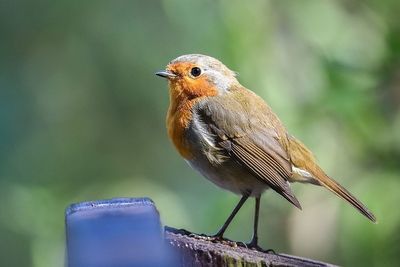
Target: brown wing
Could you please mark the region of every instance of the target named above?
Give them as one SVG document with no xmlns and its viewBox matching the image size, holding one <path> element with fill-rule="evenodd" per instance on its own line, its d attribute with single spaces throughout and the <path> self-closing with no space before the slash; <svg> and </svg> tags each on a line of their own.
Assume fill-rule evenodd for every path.
<svg viewBox="0 0 400 267">
<path fill-rule="evenodd" d="M 262 181 L 297 207 L 301 209 L 300 203 L 294 195 L 290 187 L 288 180 L 292 173 L 291 165 L 288 155 L 278 140 L 279 138 L 273 127 L 267 122 L 268 118 L 263 115 L 264 112 L 268 112 L 264 103 L 260 98 L 252 99 L 248 99 L 245 94 L 239 91 L 236 96 L 231 94 L 229 98 L 219 97 L 213 97 L 199 103 L 194 108 L 199 118 L 209 129 L 215 135 L 216 141 L 232 158 L 241 164 L 251 172 L 254 176 Z M 256 101 L 256 104 L 249 101 Z"/>
</svg>

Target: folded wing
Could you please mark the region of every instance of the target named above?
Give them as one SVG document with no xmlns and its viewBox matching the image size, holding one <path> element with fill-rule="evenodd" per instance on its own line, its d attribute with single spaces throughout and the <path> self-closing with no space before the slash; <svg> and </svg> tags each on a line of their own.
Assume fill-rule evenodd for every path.
<svg viewBox="0 0 400 267">
<path fill-rule="evenodd" d="M 271 188 L 281 195 L 298 208 L 301 209 L 300 203 L 294 195 L 291 189 L 288 181 L 292 174 L 292 167 L 289 157 L 279 141 L 279 136 L 272 124 L 268 124 L 269 119 L 264 117 L 264 113 L 268 113 L 266 109 L 268 108 L 261 99 L 255 103 L 249 103 L 243 94 L 239 94 L 240 101 L 231 95 L 230 100 L 223 99 L 224 96 L 208 98 L 207 101 L 200 101 L 194 108 L 198 117 L 202 122 L 214 135 L 216 144 L 226 151 L 230 157 L 240 163 L 246 168 L 258 179 L 264 182 Z"/>
</svg>

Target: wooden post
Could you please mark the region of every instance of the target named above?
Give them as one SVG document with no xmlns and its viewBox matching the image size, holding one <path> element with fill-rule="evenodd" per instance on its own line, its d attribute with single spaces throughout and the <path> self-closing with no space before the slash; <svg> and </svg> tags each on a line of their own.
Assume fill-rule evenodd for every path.
<svg viewBox="0 0 400 267">
<path fill-rule="evenodd" d="M 237 243 L 224 241 L 213 242 L 204 237 L 194 235 L 187 231 L 166 227 L 163 233 L 158 213 L 153 202 L 147 198 L 119 198 L 117 199 L 93 201 L 74 204 L 67 208 L 66 213 L 67 266 L 76 267 L 166 267 L 241 266 L 322 266 L 334 266 L 329 264 L 312 260 L 284 254 L 265 253 L 237 246 Z"/>
<path fill-rule="evenodd" d="M 233 242 L 212 242 L 207 240 L 207 238 L 202 238 L 192 234 L 185 230 L 179 230 L 165 226 L 165 237 L 169 244 L 177 251 L 180 258 L 181 266 L 190 267 L 217 266 L 259 266 L 278 267 L 287 266 L 320 267 L 331 267 L 335 265 L 309 259 L 284 254 L 266 253 L 253 250 L 237 245 Z"/>
</svg>

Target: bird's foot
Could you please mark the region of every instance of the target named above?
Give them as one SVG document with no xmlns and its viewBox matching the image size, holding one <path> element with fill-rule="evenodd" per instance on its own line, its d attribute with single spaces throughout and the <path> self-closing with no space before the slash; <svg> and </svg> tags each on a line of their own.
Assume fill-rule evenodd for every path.
<svg viewBox="0 0 400 267">
<path fill-rule="evenodd" d="M 222 236 L 224 235 L 219 234 L 215 234 L 210 236 L 203 235 L 202 239 L 204 239 L 211 242 L 215 243 L 219 243 L 231 246 L 232 247 L 236 247 L 238 246 L 237 242 L 233 241 Z"/>
<path fill-rule="evenodd" d="M 231 246 L 232 247 L 236 247 L 240 246 L 242 247 L 246 247 L 246 244 L 242 242 L 236 242 L 232 240 L 223 237 L 223 234 L 219 233 L 212 235 L 194 233 L 184 229 L 177 229 L 166 226 L 165 225 L 165 230 L 173 233 L 182 235 L 197 239 L 211 242 L 215 243 L 219 243 Z"/>
<path fill-rule="evenodd" d="M 205 234 L 201 234 L 189 232 L 186 235 L 193 238 L 209 241 L 214 242 L 218 242 L 226 240 L 223 236 L 219 235 L 210 235 L 212 236 Z"/>
<path fill-rule="evenodd" d="M 221 241 L 225 239 L 223 236 L 223 234 L 218 233 L 213 235 L 212 236 L 211 234 L 210 239 L 217 241 Z"/>
<path fill-rule="evenodd" d="M 276 254 L 276 252 L 272 249 L 264 249 L 258 245 L 258 242 L 254 240 L 253 240 L 249 243 L 245 243 L 247 244 L 241 243 L 244 244 L 244 247 L 261 252 L 271 254 Z"/>
</svg>

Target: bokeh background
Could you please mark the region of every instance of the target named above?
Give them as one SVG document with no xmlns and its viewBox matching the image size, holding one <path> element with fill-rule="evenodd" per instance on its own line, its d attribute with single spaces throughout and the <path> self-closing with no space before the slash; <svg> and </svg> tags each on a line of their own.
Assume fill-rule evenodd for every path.
<svg viewBox="0 0 400 267">
<path fill-rule="evenodd" d="M 400 2 L 396 0 L 338 1 L 319 0 L 299 1 L 278 0 L 272 1 L 180 1 L 176 0 L 154 1 L 19 1 L 0 2 L 0 266 L 58 267 L 64 264 L 64 208 L 73 202 L 122 196 L 147 196 L 156 201 L 164 224 L 201 233 L 213 233 L 224 221 L 238 200 L 237 196 L 219 189 L 190 169 L 178 155 L 166 137 L 165 116 L 168 105 L 168 93 L 165 81 L 154 76 L 155 71 L 163 68 L 171 59 L 185 53 L 203 53 L 216 57 L 238 72 L 240 82 L 267 100 L 291 132 L 311 148 L 327 172 L 338 180 L 363 201 L 377 216 L 379 224 L 372 224 L 351 207 L 327 191 L 317 187 L 294 184 L 294 189 L 304 209 L 300 212 L 272 191 L 263 195 L 260 226 L 262 246 L 283 252 L 349 266 L 400 266 L 400 96 Z M 244 241 L 250 239 L 253 216 L 253 201 L 249 201 L 240 212 L 227 233 L 230 238 Z"/>
</svg>

